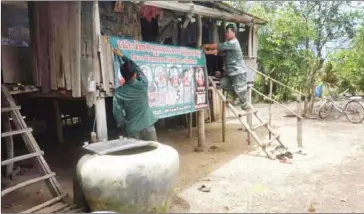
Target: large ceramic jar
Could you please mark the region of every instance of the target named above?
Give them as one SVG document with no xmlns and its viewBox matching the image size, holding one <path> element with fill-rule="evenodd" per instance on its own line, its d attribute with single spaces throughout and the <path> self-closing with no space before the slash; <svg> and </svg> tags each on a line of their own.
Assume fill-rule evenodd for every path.
<svg viewBox="0 0 364 214">
<path fill-rule="evenodd" d="M 177 151 L 169 146 L 154 142 L 145 142 L 149 145 L 143 144 L 134 148 L 108 149 L 109 152 L 105 154 L 85 154 L 79 161 L 77 165 L 77 179 L 86 201 L 91 211 L 102 211 L 107 210 L 117 212 L 167 212 L 173 192 L 174 186 L 177 180 L 179 169 L 179 156 Z M 96 143 L 101 145 L 104 143 Z"/>
</svg>

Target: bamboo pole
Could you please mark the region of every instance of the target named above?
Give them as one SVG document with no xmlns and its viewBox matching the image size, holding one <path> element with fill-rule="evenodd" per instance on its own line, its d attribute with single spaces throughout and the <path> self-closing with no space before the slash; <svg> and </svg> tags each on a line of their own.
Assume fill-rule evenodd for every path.
<svg viewBox="0 0 364 214">
<path fill-rule="evenodd" d="M 271 127 L 272 123 L 272 113 L 271 111 L 272 103 L 273 102 L 269 101 L 269 121 L 268 119 L 269 123 L 268 123 Z M 273 99 L 272 96 L 273 86 L 273 82 L 270 78 L 269 80 L 269 98 L 272 99 Z M 271 139 L 272 134 L 273 133 L 269 132 L 269 139 Z"/>
<path fill-rule="evenodd" d="M 302 118 L 298 117 L 297 117 L 297 143 L 299 152 L 302 152 L 303 147 L 302 140 Z M 297 112 L 300 116 L 301 114 L 301 96 L 299 95 L 297 95 Z"/>
<path fill-rule="evenodd" d="M 249 84 L 247 86 L 248 91 L 247 89 L 247 101 L 251 107 L 252 99 L 252 86 L 253 85 Z M 250 129 L 252 126 L 252 114 L 248 114 L 247 115 L 247 123 Z M 247 139 L 248 145 L 251 145 L 251 135 L 248 131 L 247 133 Z M 247 110 L 248 113 L 252 110 L 249 110 L 251 109 Z"/>
<path fill-rule="evenodd" d="M 225 142 L 226 140 L 226 104 L 222 99 L 221 101 L 221 105 L 222 121 L 222 141 Z"/>
</svg>

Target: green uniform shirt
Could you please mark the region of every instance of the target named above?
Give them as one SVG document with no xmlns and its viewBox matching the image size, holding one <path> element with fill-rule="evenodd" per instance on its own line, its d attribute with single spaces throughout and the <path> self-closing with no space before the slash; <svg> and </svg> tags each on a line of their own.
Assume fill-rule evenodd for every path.
<svg viewBox="0 0 364 214">
<path fill-rule="evenodd" d="M 149 106 L 148 99 L 148 81 L 141 70 L 139 66 L 137 65 L 131 60 L 123 56 L 122 61 L 130 63 L 131 67 L 135 71 L 137 76 L 136 79 L 132 80 L 126 82 L 115 90 L 113 100 L 113 114 L 119 126 L 123 127 L 128 135 L 130 134 L 138 132 L 155 124 L 157 120 Z"/>
<path fill-rule="evenodd" d="M 245 63 L 243 57 L 243 53 L 241 49 L 239 41 L 235 38 L 235 39 L 221 43 L 218 44 L 218 51 L 221 52 L 225 52 L 225 58 L 227 73 L 227 75 L 232 76 L 244 73 L 246 72 L 246 68 Z"/>
</svg>

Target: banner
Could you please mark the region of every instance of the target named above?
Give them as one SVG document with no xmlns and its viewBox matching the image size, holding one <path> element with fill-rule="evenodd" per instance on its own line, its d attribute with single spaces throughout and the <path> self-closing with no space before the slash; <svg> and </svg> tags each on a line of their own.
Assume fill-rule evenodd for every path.
<svg viewBox="0 0 364 214">
<path fill-rule="evenodd" d="M 112 47 L 119 49 L 121 53 L 129 58 L 139 65 L 145 75 L 148 79 L 148 88 L 149 104 L 157 118 L 164 118 L 194 112 L 201 109 L 208 108 L 208 93 L 206 61 L 205 56 L 202 50 L 190 48 L 174 46 L 163 45 L 115 37 L 108 37 Z M 115 88 L 125 83 L 119 71 L 120 63 L 114 55 L 114 64 Z"/>
</svg>

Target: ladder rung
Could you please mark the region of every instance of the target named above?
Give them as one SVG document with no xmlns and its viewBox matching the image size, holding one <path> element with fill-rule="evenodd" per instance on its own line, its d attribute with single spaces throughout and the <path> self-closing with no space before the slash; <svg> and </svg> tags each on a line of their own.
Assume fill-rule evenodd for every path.
<svg viewBox="0 0 364 214">
<path fill-rule="evenodd" d="M 247 111 L 242 114 L 237 115 L 240 117 L 242 117 L 250 114 L 254 114 L 258 112 L 258 109 L 252 109 L 254 110 Z"/>
<path fill-rule="evenodd" d="M 54 174 L 56 173 L 50 173 L 52 174 L 48 174 L 41 177 L 31 179 L 13 186 L 6 189 L 1 192 L 2 196 L 2 197 L 7 194 L 23 187 L 39 182 L 50 178 L 56 175 Z"/>
<path fill-rule="evenodd" d="M 31 132 L 33 131 L 32 128 L 26 128 L 24 129 L 17 130 L 15 131 L 5 132 L 1 134 L 1 137 L 7 137 L 20 134 L 23 134 L 27 132 Z"/>
<path fill-rule="evenodd" d="M 38 153 L 38 152 L 28 154 L 19 156 L 14 158 L 9 159 L 1 161 L 1 165 L 3 166 L 16 162 L 24 160 L 35 157 L 42 155 L 44 155 L 44 152 L 42 151 Z"/>
<path fill-rule="evenodd" d="M 1 112 L 8 112 L 18 110 L 22 109 L 21 108 L 20 106 L 14 106 L 12 107 L 3 107 L 1 108 Z"/>
<path fill-rule="evenodd" d="M 278 139 L 280 135 L 278 134 L 274 135 L 270 138 L 272 139 L 270 139 L 265 143 L 264 144 L 265 146 L 269 145 L 274 141 Z"/>
<path fill-rule="evenodd" d="M 63 209 L 58 211 L 60 213 L 75 213 L 73 212 L 72 211 L 72 210 L 81 208 L 77 205 L 75 204 L 73 204 Z"/>
<path fill-rule="evenodd" d="M 66 213 L 84 213 L 84 210 L 86 209 L 82 208 L 76 208 L 78 209 L 74 209 L 69 212 Z"/>
<path fill-rule="evenodd" d="M 62 210 L 68 208 L 72 206 L 71 204 L 67 204 L 63 202 L 59 202 L 57 203 L 52 205 L 48 207 L 46 207 L 43 209 L 36 212 L 39 213 L 63 213 Z"/>
<path fill-rule="evenodd" d="M 25 211 L 21 212 L 22 213 L 32 213 L 42 209 L 48 206 L 50 206 L 60 201 L 67 196 L 67 194 L 63 194 L 63 195 L 53 198 L 41 204 L 31 208 Z"/>
<path fill-rule="evenodd" d="M 268 121 L 263 123 L 252 127 L 251 130 L 255 130 L 261 127 L 263 127 L 267 125 L 268 123 Z"/>
</svg>

